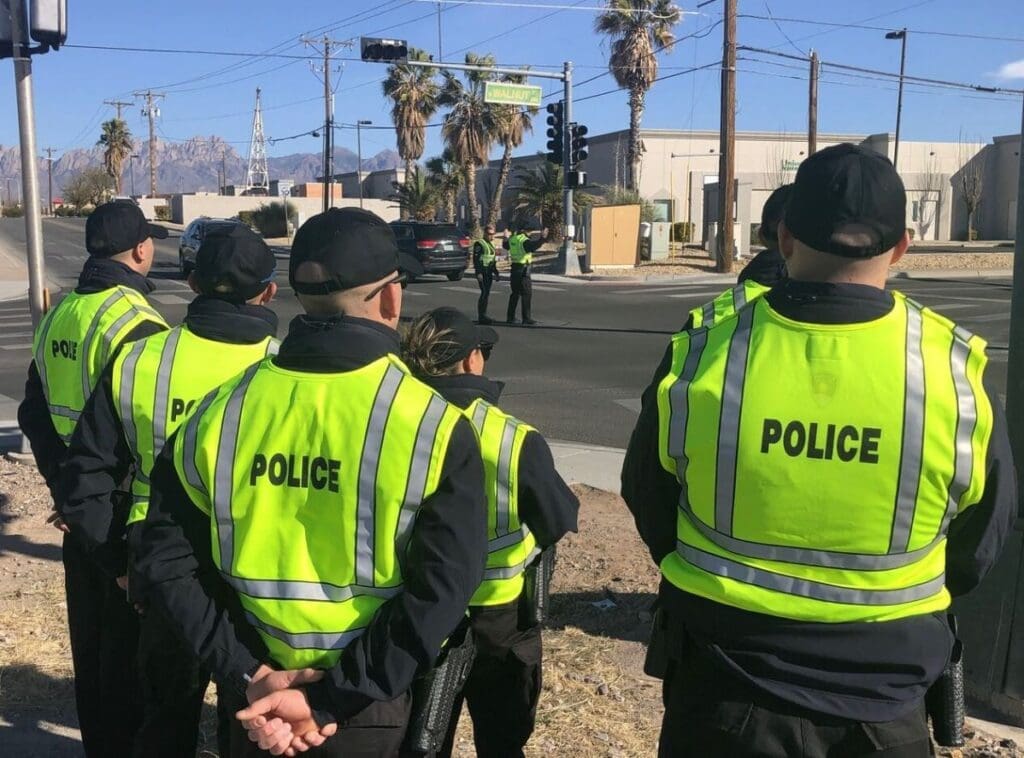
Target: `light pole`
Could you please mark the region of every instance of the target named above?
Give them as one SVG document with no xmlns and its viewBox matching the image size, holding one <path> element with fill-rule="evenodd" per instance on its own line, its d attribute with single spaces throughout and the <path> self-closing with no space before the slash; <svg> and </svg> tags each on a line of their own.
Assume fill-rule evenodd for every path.
<svg viewBox="0 0 1024 758">
<path fill-rule="evenodd" d="M 362 168 L 361 147 L 361 127 L 372 125 L 372 121 L 368 120 L 356 120 L 357 138 L 357 180 L 359 191 L 360 208 L 363 208 L 363 182 L 361 172 Z"/>
<path fill-rule="evenodd" d="M 141 157 L 137 154 L 132 154 L 129 156 L 130 162 L 130 177 L 131 193 L 133 197 L 136 195 L 135 185 L 134 161 Z"/>
<path fill-rule="evenodd" d="M 889 32 L 885 35 L 885 39 L 896 40 L 901 40 L 901 56 L 898 95 L 897 116 L 896 122 L 895 139 L 893 161 L 894 167 L 898 169 L 898 156 L 900 136 L 901 117 L 903 93 L 906 52 L 907 30 L 905 28 L 899 31 Z"/>
</svg>

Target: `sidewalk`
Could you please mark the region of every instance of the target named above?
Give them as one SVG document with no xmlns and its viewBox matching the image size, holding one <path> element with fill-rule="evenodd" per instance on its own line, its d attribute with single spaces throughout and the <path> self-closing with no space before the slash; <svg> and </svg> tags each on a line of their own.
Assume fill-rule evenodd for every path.
<svg viewBox="0 0 1024 758">
<path fill-rule="evenodd" d="M 19 299 L 27 296 L 28 288 L 28 273 L 26 261 L 4 246 L 0 244 L 0 302 Z M 5 416 L 0 412 L 0 419 Z"/>
</svg>

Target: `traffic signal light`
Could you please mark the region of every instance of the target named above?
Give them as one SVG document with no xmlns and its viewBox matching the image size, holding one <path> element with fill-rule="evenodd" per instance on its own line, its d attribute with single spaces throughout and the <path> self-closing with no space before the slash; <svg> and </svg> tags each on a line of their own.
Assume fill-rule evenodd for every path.
<svg viewBox="0 0 1024 758">
<path fill-rule="evenodd" d="M 589 132 L 585 125 L 579 125 L 574 123 L 570 125 L 571 159 L 571 164 L 574 168 L 581 162 L 587 159 L 588 155 L 586 134 Z"/>
<path fill-rule="evenodd" d="M 365 37 L 361 37 L 361 60 L 372 62 L 396 62 L 401 63 L 408 61 L 408 46 L 405 40 Z"/>
<path fill-rule="evenodd" d="M 547 145 L 547 160 L 552 163 L 560 165 L 563 163 L 563 141 L 564 137 L 563 104 L 561 101 L 546 105 L 549 115 L 546 120 L 549 127 L 547 131 L 548 140 Z"/>
</svg>

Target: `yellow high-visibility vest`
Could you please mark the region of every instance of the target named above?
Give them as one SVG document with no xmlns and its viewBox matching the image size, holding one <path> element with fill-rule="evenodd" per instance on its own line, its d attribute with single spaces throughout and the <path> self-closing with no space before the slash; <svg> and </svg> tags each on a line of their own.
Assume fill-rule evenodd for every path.
<svg viewBox="0 0 1024 758">
<path fill-rule="evenodd" d="M 751 280 L 746 280 L 735 287 L 722 293 L 709 302 L 690 311 L 692 328 L 707 327 L 713 326 L 717 321 L 728 316 L 759 297 L 772 288 Z"/>
<path fill-rule="evenodd" d="M 183 325 L 139 341 L 119 353 L 114 363 L 112 380 L 114 405 L 123 427 L 127 444 L 136 461 L 132 485 L 132 506 L 128 519 L 129 524 L 144 520 L 148 508 L 152 467 L 166 440 L 186 419 L 196 403 L 209 392 L 268 355 L 276 354 L 279 342 L 269 336 L 257 343 L 235 344 L 203 338 Z"/>
<path fill-rule="evenodd" d="M 36 329 L 33 342 L 33 352 L 54 427 L 65 444 L 69 443 L 79 417 L 100 376 L 127 336 L 139 325 L 148 321 L 167 328 L 166 322 L 148 303 L 142 294 L 127 286 L 119 285 L 99 292 L 88 294 L 71 293 L 46 315 Z"/>
<path fill-rule="evenodd" d="M 526 234 L 520 232 L 512 235 L 509 239 L 509 251 L 510 261 L 515 264 L 530 264 L 532 261 L 532 254 L 526 251 L 524 244 L 529 238 Z"/>
<path fill-rule="evenodd" d="M 677 523 L 677 549 L 661 562 L 663 575 L 680 590 L 749 611 L 812 622 L 884 621 L 946 609 L 951 599 L 944 583 L 947 527 L 955 515 L 979 502 L 985 487 L 985 461 L 994 414 L 981 380 L 987 362 L 984 341 L 896 292 L 894 308 L 886 316 L 864 323 L 820 325 L 795 322 L 774 311 L 764 298 L 707 328 L 675 335 L 671 370 L 658 387 L 661 462 L 682 484 Z"/>
<path fill-rule="evenodd" d="M 404 555 L 420 505 L 436 491 L 451 435 L 461 413 L 412 375 L 399 359 L 390 354 L 359 369 L 341 373 L 310 373 L 285 369 L 266 359 L 206 397 L 176 436 L 174 455 L 178 475 L 194 503 L 209 516 L 214 563 L 239 597 L 247 617 L 266 644 L 274 661 L 284 668 L 327 668 L 335 664 L 348 644 L 362 634 L 382 605 L 402 591 Z"/>
<path fill-rule="evenodd" d="M 523 591 L 523 572 L 532 559 L 539 554 L 535 538 L 519 517 L 518 504 L 518 465 L 524 439 L 534 429 L 482 399 L 477 399 L 464 412 L 471 420 L 479 436 L 485 472 L 485 485 L 488 504 L 488 557 L 483 581 L 470 600 L 470 606 L 487 606 L 504 604 L 516 600 Z"/>
<path fill-rule="evenodd" d="M 492 243 L 482 238 L 475 241 L 479 246 L 480 244 L 482 251 L 480 257 L 481 265 L 486 268 L 491 266 L 495 261 L 496 257 L 495 253 L 495 249 Z"/>
</svg>

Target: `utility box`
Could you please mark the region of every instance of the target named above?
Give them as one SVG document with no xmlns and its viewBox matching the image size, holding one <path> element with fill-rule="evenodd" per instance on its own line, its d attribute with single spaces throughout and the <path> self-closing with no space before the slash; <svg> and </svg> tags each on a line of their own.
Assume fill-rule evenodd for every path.
<svg viewBox="0 0 1024 758">
<path fill-rule="evenodd" d="M 588 208 L 587 238 L 586 242 L 590 267 L 605 266 L 636 266 L 639 262 L 640 205 L 607 205 Z"/>
<path fill-rule="evenodd" d="M 659 260 L 666 260 L 669 256 L 672 224 L 665 222 L 653 222 L 650 241 L 650 258 L 652 261 Z"/>
</svg>

